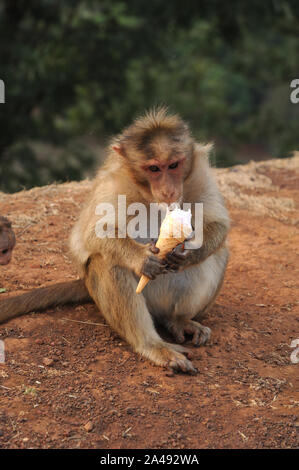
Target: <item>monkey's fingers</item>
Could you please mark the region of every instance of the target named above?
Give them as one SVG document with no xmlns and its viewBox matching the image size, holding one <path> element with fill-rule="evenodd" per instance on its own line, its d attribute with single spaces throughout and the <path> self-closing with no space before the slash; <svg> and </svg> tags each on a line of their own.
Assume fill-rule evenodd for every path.
<svg viewBox="0 0 299 470">
<path fill-rule="evenodd" d="M 210 338 L 211 334 L 211 329 L 207 327 L 203 327 L 203 328 L 200 334 L 198 331 L 197 334 L 193 336 L 192 343 L 196 346 L 205 345 Z"/>
<path fill-rule="evenodd" d="M 193 366 L 192 362 L 186 358 L 183 360 L 173 360 L 169 362 L 169 367 L 173 370 L 179 372 L 183 372 L 188 374 L 193 375 L 197 374 L 197 369 Z"/>
<path fill-rule="evenodd" d="M 187 334 L 192 335 L 192 343 L 194 346 L 198 346 L 205 345 L 210 338 L 211 334 L 211 329 L 208 327 L 202 325 L 198 322 L 194 321 L 189 321 L 184 328 L 184 332 Z"/>
<path fill-rule="evenodd" d="M 163 260 L 161 260 L 154 256 L 149 256 L 146 260 L 142 268 L 141 273 L 148 277 L 149 279 L 154 280 L 156 276 L 165 272 L 167 272 L 166 269 L 167 263 Z"/>
<path fill-rule="evenodd" d="M 154 241 L 151 241 L 150 244 L 149 249 L 153 254 L 157 254 L 161 251 L 160 250 L 158 247 L 157 248 Z"/>
<path fill-rule="evenodd" d="M 167 264 L 166 268 L 165 269 L 165 274 L 168 273 L 177 273 L 180 267 L 180 265 Z"/>
<path fill-rule="evenodd" d="M 198 372 L 189 359 L 193 357 L 192 351 L 185 347 L 178 344 L 168 343 L 166 344 L 173 350 L 177 352 L 171 355 L 167 364 L 167 368 L 177 372 L 182 372 L 194 375 Z M 188 356 L 188 359 L 185 357 L 184 356 Z"/>
<path fill-rule="evenodd" d="M 184 249 L 182 244 L 180 244 L 165 256 L 171 259 L 176 260 L 178 261 L 183 260 L 187 257 L 189 250 L 186 250 Z"/>
<path fill-rule="evenodd" d="M 179 344 L 177 344 L 169 343 L 173 349 L 174 349 L 179 352 L 180 352 L 186 356 L 187 356 L 187 358 L 191 360 L 192 359 L 194 358 L 194 352 L 190 349 L 186 347 Z"/>
<path fill-rule="evenodd" d="M 171 251 L 173 252 L 168 253 L 165 258 L 167 262 L 168 268 L 170 271 L 175 272 L 177 271 L 185 260 L 188 254 L 187 250 L 181 252 L 173 250 Z"/>
</svg>

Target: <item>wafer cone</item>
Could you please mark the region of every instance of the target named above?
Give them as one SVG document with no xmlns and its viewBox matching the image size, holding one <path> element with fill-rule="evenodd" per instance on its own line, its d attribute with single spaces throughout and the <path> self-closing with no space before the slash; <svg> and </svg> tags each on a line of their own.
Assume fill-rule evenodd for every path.
<svg viewBox="0 0 299 470">
<path fill-rule="evenodd" d="M 167 212 L 166 216 L 161 225 L 160 234 L 155 246 L 160 250 L 156 256 L 160 259 L 162 259 L 174 248 L 190 236 L 192 232 L 191 219 L 191 211 L 186 212 L 177 208 L 175 210 Z M 141 293 L 144 288 L 150 280 L 146 275 L 142 275 L 137 286 L 136 293 Z"/>
</svg>

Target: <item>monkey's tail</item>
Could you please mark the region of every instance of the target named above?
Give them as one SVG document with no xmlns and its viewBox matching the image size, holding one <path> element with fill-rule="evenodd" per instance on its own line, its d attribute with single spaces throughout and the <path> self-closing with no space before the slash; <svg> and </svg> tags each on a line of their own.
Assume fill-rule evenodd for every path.
<svg viewBox="0 0 299 470">
<path fill-rule="evenodd" d="M 87 302 L 92 300 L 82 279 L 73 281 L 63 282 L 48 286 L 35 289 L 24 294 L 1 300 L 0 301 L 0 324 L 15 317 L 34 311 L 40 311 L 50 307 L 54 307 L 68 303 Z"/>
</svg>

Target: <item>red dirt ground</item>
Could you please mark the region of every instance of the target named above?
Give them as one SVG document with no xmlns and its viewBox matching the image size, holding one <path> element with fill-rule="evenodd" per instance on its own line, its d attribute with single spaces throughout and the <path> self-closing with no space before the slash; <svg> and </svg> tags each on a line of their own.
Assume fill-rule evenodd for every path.
<svg viewBox="0 0 299 470">
<path fill-rule="evenodd" d="M 92 304 L 52 309 L 44 313 L 32 314 L 15 319 L 0 327 L 0 339 L 5 341 L 6 363 L 0 365 L 0 447 L 5 448 L 188 448 L 293 448 L 298 446 L 299 406 L 298 379 L 299 364 L 291 363 L 291 341 L 299 337 L 298 267 L 299 237 L 298 228 L 299 166 L 298 156 L 291 159 L 256 163 L 217 171 L 217 178 L 227 200 L 232 219 L 232 228 L 230 236 L 231 256 L 223 288 L 214 307 L 204 322 L 213 331 L 209 345 L 195 350 L 194 364 L 200 370 L 197 376 L 171 375 L 134 354 L 127 344 L 112 331 Z M 12 195 L 0 194 L 1 212 L 13 221 L 18 241 L 12 263 L 6 267 L 1 267 L 0 287 L 7 289 L 0 298 L 59 281 L 77 278 L 67 254 L 67 237 L 90 186 L 89 181 L 33 189 Z"/>
</svg>

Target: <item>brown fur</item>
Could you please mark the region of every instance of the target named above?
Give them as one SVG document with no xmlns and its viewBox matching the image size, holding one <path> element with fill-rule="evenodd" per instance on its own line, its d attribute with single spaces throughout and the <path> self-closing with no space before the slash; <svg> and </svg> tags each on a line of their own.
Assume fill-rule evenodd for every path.
<svg viewBox="0 0 299 470">
<path fill-rule="evenodd" d="M 34 311 L 41 311 L 47 308 L 69 303 L 86 302 L 91 301 L 90 297 L 83 281 L 80 280 L 58 283 L 50 286 L 38 288 L 29 292 L 13 297 L 2 300 L 0 300 L 0 324 L 15 317 Z"/>
</svg>

